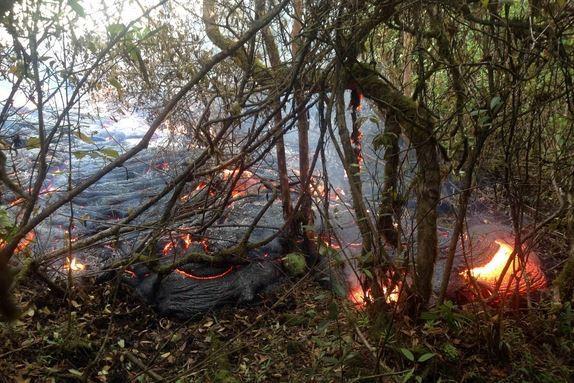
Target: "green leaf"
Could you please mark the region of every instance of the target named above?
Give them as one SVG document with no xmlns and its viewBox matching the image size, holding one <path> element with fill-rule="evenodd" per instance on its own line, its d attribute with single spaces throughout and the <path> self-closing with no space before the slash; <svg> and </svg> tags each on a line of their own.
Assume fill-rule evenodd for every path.
<svg viewBox="0 0 574 383">
<path fill-rule="evenodd" d="M 490 103 L 490 108 L 491 110 L 495 110 L 502 102 L 502 100 L 500 96 L 496 96 L 494 97 L 493 97 Z"/>
<path fill-rule="evenodd" d="M 40 146 L 40 139 L 37 137 L 30 137 L 26 142 L 26 148 L 28 149 L 32 149 L 39 148 Z"/>
<path fill-rule="evenodd" d="M 414 373 L 414 369 L 411 369 L 411 370 L 407 372 L 403 378 L 402 382 L 404 383 L 407 382 L 413 377 Z"/>
<path fill-rule="evenodd" d="M 122 97 L 123 92 L 123 88 L 122 85 L 116 77 L 115 77 L 108 79 L 109 83 L 116 88 L 116 89 L 118 93 L 118 97 Z"/>
<path fill-rule="evenodd" d="M 115 150 L 110 148 L 102 148 L 104 149 L 100 149 L 99 151 L 106 156 L 114 159 L 119 157 L 119 153 Z"/>
<path fill-rule="evenodd" d="M 78 131 L 74 133 L 75 136 L 79 138 L 84 142 L 90 144 L 95 144 L 91 137 L 85 134 L 80 131 Z"/>
<path fill-rule="evenodd" d="M 369 269 L 363 269 L 363 275 L 364 273 L 366 277 L 370 279 L 373 279 L 373 276 Z"/>
<path fill-rule="evenodd" d="M 400 350 L 405 357 L 409 360 L 413 362 L 415 361 L 415 358 L 413 353 L 409 350 L 405 348 L 401 348 Z"/>
<path fill-rule="evenodd" d="M 112 38 L 115 37 L 124 31 L 125 27 L 124 24 L 120 23 L 116 23 L 108 26 L 107 29 L 108 32 Z"/>
<path fill-rule="evenodd" d="M 489 4 L 489 0 L 481 0 L 481 5 L 482 3 L 483 8 L 487 9 L 487 8 Z"/>
<path fill-rule="evenodd" d="M 328 319 L 332 320 L 336 320 L 338 318 L 339 310 L 337 303 L 334 301 L 328 305 Z"/>
<path fill-rule="evenodd" d="M 430 353 L 430 352 L 422 355 L 418 358 L 417 362 L 422 363 L 427 361 L 434 357 L 435 355 L 434 353 Z"/>
<path fill-rule="evenodd" d="M 8 214 L 8 213 L 3 206 L 0 206 L 0 228 L 2 229 L 7 228 L 12 226 L 12 223 Z"/>
<path fill-rule="evenodd" d="M 68 372 L 69 372 L 73 375 L 80 377 L 84 376 L 82 375 L 84 374 L 80 371 L 75 369 L 69 369 Z"/>
<path fill-rule="evenodd" d="M 335 294 L 340 297 L 346 297 L 347 293 L 346 293 L 345 289 L 342 284 L 338 283 L 333 283 L 332 286 L 332 288 Z"/>
<path fill-rule="evenodd" d="M 83 159 L 88 153 L 85 151 L 75 151 L 71 153 L 73 154 L 75 158 L 79 159 Z"/>
<path fill-rule="evenodd" d="M 85 12 L 83 8 L 78 2 L 77 0 L 68 0 L 68 5 L 81 17 L 85 17 Z"/>
<path fill-rule="evenodd" d="M 379 134 L 378 135 L 374 137 L 372 143 L 374 147 L 375 151 L 382 147 L 388 148 L 389 147 L 394 144 L 394 143 L 398 138 L 398 136 L 394 133 L 390 132 L 387 132 Z"/>
</svg>

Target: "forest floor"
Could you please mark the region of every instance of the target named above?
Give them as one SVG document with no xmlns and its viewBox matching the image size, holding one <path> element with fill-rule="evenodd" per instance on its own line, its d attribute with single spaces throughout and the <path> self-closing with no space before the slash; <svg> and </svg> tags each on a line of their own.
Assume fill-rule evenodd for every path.
<svg viewBox="0 0 574 383">
<path fill-rule="evenodd" d="M 65 299 L 57 298 L 39 282 L 28 282 L 20 286 L 17 296 L 24 313 L 19 320 L 11 324 L 0 323 L 0 382 L 73 382 L 77 381 L 116 382 L 376 382 L 438 381 L 447 382 L 559 382 L 574 381 L 574 314 L 569 305 L 558 307 L 543 303 L 533 303 L 532 309 L 517 309 L 499 314 L 493 309 L 470 304 L 460 309 L 449 303 L 424 314 L 421 322 L 416 323 L 398 314 L 386 313 L 373 323 L 365 310 L 357 309 L 351 302 L 324 289 L 309 277 L 304 277 L 252 307 L 227 308 L 192 321 L 182 322 L 159 317 L 121 285 L 76 286 L 72 295 Z M 551 297 L 543 297 L 540 302 L 549 302 Z"/>
</svg>

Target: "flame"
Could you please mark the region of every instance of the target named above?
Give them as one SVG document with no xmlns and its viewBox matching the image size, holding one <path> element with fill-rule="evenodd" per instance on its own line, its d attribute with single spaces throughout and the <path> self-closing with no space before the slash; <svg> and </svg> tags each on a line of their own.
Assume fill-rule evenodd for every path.
<svg viewBox="0 0 574 383">
<path fill-rule="evenodd" d="M 17 205 L 25 201 L 25 198 L 21 197 L 20 197 L 16 199 L 10 202 L 9 201 L 9 206 L 12 207 Z"/>
<path fill-rule="evenodd" d="M 175 248 L 175 243 L 172 241 L 168 241 L 164 247 L 163 246 L 162 253 L 165 257 L 166 256 Z"/>
<path fill-rule="evenodd" d="M 46 194 L 48 195 L 57 191 L 59 190 L 52 184 L 49 184 L 46 188 L 42 189 L 39 194 L 42 195 Z"/>
<path fill-rule="evenodd" d="M 195 190 L 198 191 L 200 191 L 204 189 L 207 185 L 207 183 L 206 182 L 202 180 L 202 182 L 201 180 Z"/>
<path fill-rule="evenodd" d="M 373 300 L 371 289 L 364 290 L 360 285 L 355 285 L 349 290 L 348 297 L 354 304 L 357 308 L 364 308 L 367 304 L 372 302 Z M 395 284 L 392 289 L 388 286 L 382 285 L 381 287 L 384 298 L 387 304 L 395 303 L 399 301 L 400 291 L 400 284 Z"/>
<path fill-rule="evenodd" d="M 354 305 L 358 308 L 364 308 L 368 302 L 371 302 L 371 290 L 369 289 L 365 290 L 359 285 L 352 286 L 348 294 L 348 297 Z"/>
<path fill-rule="evenodd" d="M 127 269 L 124 269 L 124 273 L 128 274 L 131 278 L 136 278 L 137 276 L 135 272 L 131 270 Z"/>
<path fill-rule="evenodd" d="M 162 254 L 165 256 L 169 255 L 179 244 L 184 251 L 188 249 L 193 243 L 199 243 L 203 249 L 206 253 L 210 251 L 209 246 L 209 242 L 207 238 L 203 238 L 199 239 L 195 237 L 189 233 L 184 233 L 176 236 L 176 238 L 169 241 L 165 244 L 162 250 Z"/>
<path fill-rule="evenodd" d="M 66 262 L 64 267 L 68 270 L 75 271 L 79 271 L 84 270 L 86 266 L 78 261 L 75 257 L 71 257 L 71 261 L 69 257 L 66 257 Z"/>
<path fill-rule="evenodd" d="M 252 188 L 259 185 L 260 181 L 254 175 L 252 172 L 245 170 L 240 173 L 239 179 L 236 183 L 232 192 L 232 196 L 233 198 L 241 196 L 245 196 L 252 192 Z M 222 174 L 222 178 L 226 181 L 233 178 L 237 177 L 239 169 L 230 170 L 228 169 L 223 169 Z"/>
</svg>

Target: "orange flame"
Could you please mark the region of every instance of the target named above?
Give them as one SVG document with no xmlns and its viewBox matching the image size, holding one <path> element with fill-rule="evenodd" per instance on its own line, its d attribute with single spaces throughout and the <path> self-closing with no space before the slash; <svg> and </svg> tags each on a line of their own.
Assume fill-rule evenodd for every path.
<svg viewBox="0 0 574 383">
<path fill-rule="evenodd" d="M 366 307 L 367 303 L 371 301 L 371 289 L 364 290 L 360 285 L 356 285 L 351 288 L 348 294 L 348 297 L 358 309 Z"/>
<path fill-rule="evenodd" d="M 68 270 L 75 271 L 79 271 L 84 270 L 86 266 L 78 261 L 75 257 L 71 257 L 71 261 L 69 257 L 66 257 L 66 262 L 64 267 Z"/>
</svg>

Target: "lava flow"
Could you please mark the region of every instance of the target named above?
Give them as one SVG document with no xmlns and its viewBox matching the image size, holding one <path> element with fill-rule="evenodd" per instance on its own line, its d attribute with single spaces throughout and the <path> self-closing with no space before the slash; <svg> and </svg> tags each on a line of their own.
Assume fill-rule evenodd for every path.
<svg viewBox="0 0 574 383">
<path fill-rule="evenodd" d="M 534 253 L 530 253 L 525 264 L 521 263 L 516 255 L 512 260 L 504 276 L 500 285 L 500 292 L 504 293 L 507 291 L 511 293 L 516 290 L 522 294 L 526 293 L 529 289 L 531 291 L 546 287 L 546 280 L 540 266 L 539 262 Z M 491 291 L 495 289 L 497 283 L 509 259 L 513 252 L 513 248 L 505 242 L 501 240 L 494 241 L 499 247 L 489 262 L 483 266 L 473 268 L 459 273 L 468 279 L 469 276 L 473 278 Z"/>
</svg>

